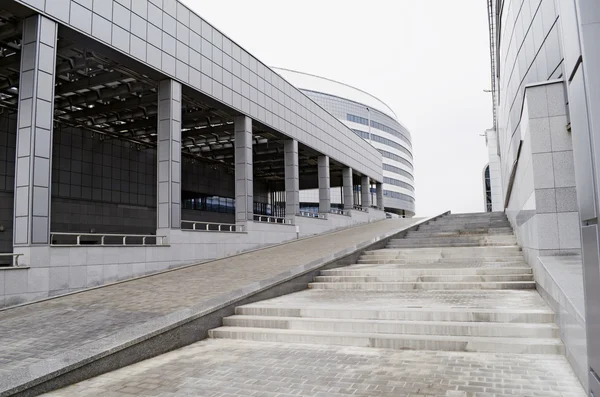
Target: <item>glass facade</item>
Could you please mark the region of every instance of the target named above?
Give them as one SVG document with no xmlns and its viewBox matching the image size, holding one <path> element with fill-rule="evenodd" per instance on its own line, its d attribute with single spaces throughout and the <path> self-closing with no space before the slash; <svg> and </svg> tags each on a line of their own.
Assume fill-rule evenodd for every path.
<svg viewBox="0 0 600 397">
<path fill-rule="evenodd" d="M 381 153 L 384 173 L 384 206 L 387 211 L 409 216 L 414 215 L 415 206 L 412 145 L 410 132 L 399 122 L 394 112 L 385 103 L 365 92 L 350 86 L 331 80 L 298 72 L 280 69 L 275 69 L 278 72 L 324 109 L 348 126 L 358 136 L 369 142 Z M 318 201 L 318 192 L 312 191 L 301 191 L 301 201 L 303 209 L 316 208 Z M 341 198 L 337 188 L 331 188 L 331 202 L 333 207 L 341 203 Z"/>
</svg>

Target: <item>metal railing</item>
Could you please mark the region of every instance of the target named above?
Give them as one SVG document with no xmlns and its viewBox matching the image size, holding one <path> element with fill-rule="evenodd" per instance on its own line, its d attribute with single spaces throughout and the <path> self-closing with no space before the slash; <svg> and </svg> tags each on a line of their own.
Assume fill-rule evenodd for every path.
<svg viewBox="0 0 600 397">
<path fill-rule="evenodd" d="M 350 212 L 346 210 L 334 208 L 333 208 L 329 210 L 330 213 L 335 214 L 347 216 L 351 216 Z"/>
<path fill-rule="evenodd" d="M 326 214 L 320 213 L 311 212 L 307 211 L 301 211 L 296 215 L 298 216 L 311 218 L 326 219 L 328 219 L 327 218 Z"/>
<path fill-rule="evenodd" d="M 224 223 L 217 223 L 197 221 L 190 221 L 182 220 L 182 230 L 208 231 L 211 232 L 229 232 L 233 233 L 237 232 L 239 233 L 244 232 L 244 225 L 240 225 Z M 183 225 L 191 225 L 191 229 L 184 228 Z"/>
<path fill-rule="evenodd" d="M 280 217 L 275 217 L 271 216 L 254 214 L 253 219 L 254 217 L 254 221 L 261 222 L 271 223 L 288 224 L 293 224 L 292 220 Z"/>
<path fill-rule="evenodd" d="M 368 212 L 368 208 L 363 207 L 358 205 L 354 205 L 353 208 L 355 210 L 363 212 Z"/>
<path fill-rule="evenodd" d="M 168 245 L 166 236 L 134 234 L 110 234 L 88 233 L 70 233 L 56 232 L 51 234 L 52 246 L 85 246 L 89 245 L 112 246 L 164 246 Z M 72 240 L 68 242 L 56 242 L 55 237 L 67 240 Z"/>
<path fill-rule="evenodd" d="M 0 259 L 7 257 L 11 257 L 12 268 L 13 267 L 20 267 L 19 264 L 19 257 L 24 255 L 21 253 L 0 253 Z M 1 264 L 0 267 L 2 266 Z"/>
</svg>

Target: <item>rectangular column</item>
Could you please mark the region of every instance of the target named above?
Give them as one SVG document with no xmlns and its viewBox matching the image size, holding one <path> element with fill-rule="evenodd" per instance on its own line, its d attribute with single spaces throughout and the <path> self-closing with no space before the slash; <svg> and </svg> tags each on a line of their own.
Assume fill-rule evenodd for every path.
<svg viewBox="0 0 600 397">
<path fill-rule="evenodd" d="M 330 178 L 330 171 L 329 156 L 318 156 L 318 175 L 319 197 L 319 213 L 328 213 L 330 209 L 331 205 Z"/>
<path fill-rule="evenodd" d="M 25 20 L 23 24 L 20 83 L 19 88 L 15 183 L 14 222 L 14 246 L 46 245 L 50 244 L 51 184 L 55 76 L 57 44 L 57 23 L 40 15 L 36 15 Z"/>
<path fill-rule="evenodd" d="M 377 205 L 378 209 L 382 210 L 383 212 L 384 208 L 384 197 L 383 184 L 381 183 L 376 183 L 376 193 Z"/>
<path fill-rule="evenodd" d="M 245 223 L 253 220 L 254 205 L 253 192 L 253 154 L 252 147 L 253 143 L 252 134 L 252 119 L 246 116 L 237 116 L 234 123 L 235 141 L 235 178 L 236 182 L 235 189 L 235 199 L 236 223 Z"/>
<path fill-rule="evenodd" d="M 343 195 L 344 209 L 348 210 L 349 209 L 353 209 L 354 205 L 353 184 L 353 172 L 352 168 L 348 167 L 342 170 L 343 186 Z"/>
<path fill-rule="evenodd" d="M 361 204 L 363 208 L 368 208 L 371 206 L 371 202 L 370 179 L 368 176 L 362 176 L 361 181 Z"/>
<path fill-rule="evenodd" d="M 298 142 L 295 140 L 286 140 L 284 143 L 284 154 L 285 176 L 286 204 L 286 218 L 293 218 L 300 211 L 299 204 L 299 170 L 298 147 Z"/>
<path fill-rule="evenodd" d="M 157 209 L 157 229 L 181 229 L 181 117 L 182 113 L 181 98 L 181 83 L 168 79 L 159 82 L 158 97 L 158 124 L 157 139 L 158 171 L 157 175 L 158 183 L 157 198 L 158 202 Z"/>
</svg>

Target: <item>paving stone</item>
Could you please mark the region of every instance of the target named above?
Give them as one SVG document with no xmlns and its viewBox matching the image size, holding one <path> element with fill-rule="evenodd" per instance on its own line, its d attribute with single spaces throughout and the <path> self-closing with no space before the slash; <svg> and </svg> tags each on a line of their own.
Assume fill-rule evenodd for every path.
<svg viewBox="0 0 600 397">
<path fill-rule="evenodd" d="M 219 339 L 209 339 L 163 355 L 48 394 L 47 397 L 71 397 L 88 396 L 89 390 L 100 391 L 100 395 L 133 382 L 139 383 L 140 396 L 157 396 L 150 390 L 143 391 L 142 385 L 151 381 L 165 390 L 159 397 L 192 396 L 328 396 L 384 396 L 389 397 L 412 396 L 459 397 L 497 396 L 542 396 L 585 397 L 585 393 L 564 357 L 559 355 L 540 355 L 463 353 L 424 351 L 397 351 L 384 349 L 287 344 Z M 560 386 L 552 387 L 545 378 L 555 379 L 560 376 Z"/>
<path fill-rule="evenodd" d="M 256 282 L 270 278 L 278 274 L 372 239 L 378 236 L 398 230 L 418 221 L 414 219 L 393 219 L 361 226 L 317 237 L 252 252 L 233 257 L 96 289 L 16 308 L 0 311 L 0 371 L 0 375 L 23 369 L 40 361 L 107 337 L 124 329 L 209 300 Z"/>
</svg>

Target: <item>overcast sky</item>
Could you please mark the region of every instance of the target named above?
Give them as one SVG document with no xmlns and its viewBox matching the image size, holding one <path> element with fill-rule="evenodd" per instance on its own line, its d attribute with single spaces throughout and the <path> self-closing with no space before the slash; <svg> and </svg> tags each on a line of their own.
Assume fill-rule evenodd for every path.
<svg viewBox="0 0 600 397">
<path fill-rule="evenodd" d="M 489 49 L 486 2 L 481 0 L 361 0 L 183 0 L 190 8 L 267 65 L 293 69 L 326 77 L 352 85 L 373 94 L 388 104 L 413 135 L 417 216 L 433 215 L 449 209 L 455 212 L 483 212 L 482 172 L 487 160 L 484 131 L 492 126 L 491 95 L 482 90 L 490 88 Z"/>
</svg>

